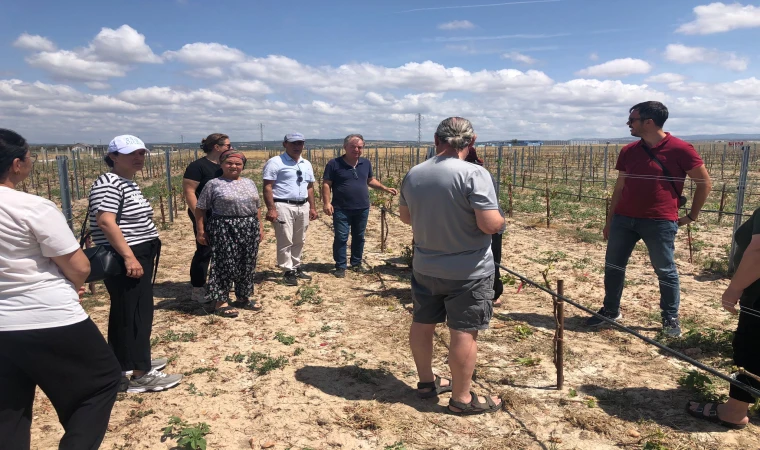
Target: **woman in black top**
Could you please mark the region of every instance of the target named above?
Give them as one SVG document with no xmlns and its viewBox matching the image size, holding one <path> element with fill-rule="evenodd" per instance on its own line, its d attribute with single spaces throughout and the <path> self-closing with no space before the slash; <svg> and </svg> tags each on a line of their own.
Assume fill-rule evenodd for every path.
<svg viewBox="0 0 760 450">
<path fill-rule="evenodd" d="M 188 214 L 193 225 L 194 235 L 197 235 L 195 212 L 197 201 L 207 182 L 222 175 L 219 157 L 222 152 L 231 148 L 228 134 L 214 133 L 201 141 L 201 149 L 205 152 L 206 156 L 190 163 L 186 169 L 183 178 L 183 190 L 188 208 Z M 211 246 L 200 244 L 196 240 L 196 251 L 191 261 L 190 274 L 192 289 L 192 299 L 200 303 L 205 303 L 205 287 L 208 274 L 209 265 L 212 255 Z M 208 210 L 208 218 L 211 214 Z"/>
<path fill-rule="evenodd" d="M 723 308 L 737 315 L 736 304 L 740 303 L 738 326 L 733 340 L 734 364 L 752 374 L 760 377 L 760 207 L 735 233 L 736 250 L 733 261 L 736 271 L 722 298 Z M 687 412 L 692 416 L 734 429 L 744 428 L 748 422 L 748 408 L 755 400 L 752 394 L 731 384 L 728 401 L 724 404 L 689 402 Z M 748 375 L 739 374 L 736 379 L 760 391 L 760 381 Z"/>
</svg>

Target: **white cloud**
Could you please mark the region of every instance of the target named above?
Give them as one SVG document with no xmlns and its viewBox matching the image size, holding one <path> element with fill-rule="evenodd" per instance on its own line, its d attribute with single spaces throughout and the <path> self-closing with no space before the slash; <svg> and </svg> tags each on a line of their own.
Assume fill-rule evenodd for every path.
<svg viewBox="0 0 760 450">
<path fill-rule="evenodd" d="M 145 42 L 145 36 L 139 33 L 130 26 L 125 24 L 117 29 L 112 29 L 104 27 L 96 36 L 85 51 L 87 57 L 101 61 L 109 61 L 123 64 L 144 63 L 161 63 L 161 58 L 154 54 L 150 47 Z"/>
<path fill-rule="evenodd" d="M 113 62 L 100 61 L 96 61 L 85 59 L 75 52 L 64 50 L 60 50 L 56 52 L 42 52 L 34 54 L 25 59 L 32 66 L 47 71 L 56 79 L 80 81 L 103 81 L 115 77 L 122 77 L 126 75 L 126 67 Z"/>
<path fill-rule="evenodd" d="M 189 65 L 198 66 L 216 66 L 233 63 L 240 62 L 245 59 L 245 54 L 240 50 L 217 43 L 199 43 L 185 44 L 179 51 L 168 51 L 163 54 L 167 59 L 176 60 Z"/>
<path fill-rule="evenodd" d="M 589 59 L 592 61 L 598 61 L 599 59 L 599 57 L 597 53 L 596 52 L 589 54 Z"/>
<path fill-rule="evenodd" d="M 470 29 L 475 28 L 475 25 L 471 22 L 467 20 L 456 20 L 450 22 L 442 23 L 437 26 L 438 29 L 443 30 L 457 30 Z"/>
<path fill-rule="evenodd" d="M 93 90 L 106 90 L 111 88 L 110 84 L 102 82 L 94 81 L 90 82 L 85 83 L 85 85 L 89 88 Z"/>
<path fill-rule="evenodd" d="M 625 58 L 612 60 L 598 65 L 591 66 L 577 72 L 576 75 L 587 77 L 600 77 L 604 78 L 615 77 L 623 77 L 638 74 L 645 74 L 650 72 L 652 67 L 649 63 L 640 59 Z"/>
<path fill-rule="evenodd" d="M 502 55 L 502 58 L 507 59 L 524 64 L 529 65 L 535 64 L 537 61 L 536 59 L 524 54 L 517 52 L 510 52 Z"/>
<path fill-rule="evenodd" d="M 680 26 L 675 32 L 686 34 L 695 35 L 693 34 L 704 35 L 725 32 L 737 29 L 760 27 L 760 7 L 751 5 L 744 6 L 739 3 L 727 4 L 718 2 L 710 4 L 698 6 L 693 9 L 696 19 Z"/>
<path fill-rule="evenodd" d="M 56 47 L 54 43 L 45 37 L 38 35 L 31 35 L 27 33 L 23 33 L 14 41 L 13 46 L 21 49 L 33 51 L 46 51 L 51 52 L 56 50 Z"/>
<path fill-rule="evenodd" d="M 221 90 L 231 94 L 245 94 L 259 96 L 269 94 L 273 92 L 269 86 L 258 80 L 229 80 L 217 85 L 217 87 Z"/>
<path fill-rule="evenodd" d="M 722 52 L 718 50 L 699 47 L 690 47 L 679 44 L 671 44 L 666 47 L 664 55 L 667 60 L 681 64 L 704 63 L 715 65 L 734 71 L 744 71 L 747 69 L 749 60 L 745 57 L 741 57 L 732 52 Z"/>
<path fill-rule="evenodd" d="M 673 73 L 667 73 L 667 72 L 651 76 L 645 79 L 645 82 L 652 83 L 677 83 L 686 80 L 686 78 L 684 75 Z"/>
</svg>

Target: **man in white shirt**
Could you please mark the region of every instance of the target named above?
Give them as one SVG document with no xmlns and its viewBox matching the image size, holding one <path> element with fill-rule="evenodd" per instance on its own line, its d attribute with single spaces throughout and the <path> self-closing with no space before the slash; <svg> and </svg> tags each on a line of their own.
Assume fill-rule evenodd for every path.
<svg viewBox="0 0 760 450">
<path fill-rule="evenodd" d="M 301 133 L 289 133 L 284 138 L 283 145 L 285 152 L 268 160 L 263 169 L 263 196 L 267 209 L 266 220 L 272 221 L 277 241 L 277 265 L 285 271 L 284 276 L 285 283 L 292 286 L 298 285 L 298 279 L 311 280 L 311 276 L 302 270 L 301 257 L 307 228 L 310 220 L 316 220 L 318 215 L 315 205 L 313 185 L 315 178 L 311 162 L 301 157 L 306 139 Z"/>
</svg>

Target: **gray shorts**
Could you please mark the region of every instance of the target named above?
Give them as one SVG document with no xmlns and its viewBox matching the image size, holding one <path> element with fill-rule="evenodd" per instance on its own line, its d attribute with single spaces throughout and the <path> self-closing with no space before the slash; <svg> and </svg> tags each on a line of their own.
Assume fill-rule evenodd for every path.
<svg viewBox="0 0 760 450">
<path fill-rule="evenodd" d="M 414 271 L 411 282 L 413 306 L 413 321 L 417 323 L 430 324 L 442 323 L 446 322 L 449 328 L 461 331 L 471 331 L 487 329 L 493 313 L 494 273 L 484 278 L 472 280 L 448 280 L 424 275 Z"/>
</svg>

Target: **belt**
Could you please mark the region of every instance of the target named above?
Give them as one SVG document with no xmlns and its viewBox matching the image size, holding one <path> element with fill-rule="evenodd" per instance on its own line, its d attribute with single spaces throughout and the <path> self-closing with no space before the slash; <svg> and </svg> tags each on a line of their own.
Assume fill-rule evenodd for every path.
<svg viewBox="0 0 760 450">
<path fill-rule="evenodd" d="M 299 200 L 279 199 L 276 198 L 272 200 L 275 202 L 278 202 L 296 205 L 301 205 L 305 204 L 308 200 Z"/>
</svg>

